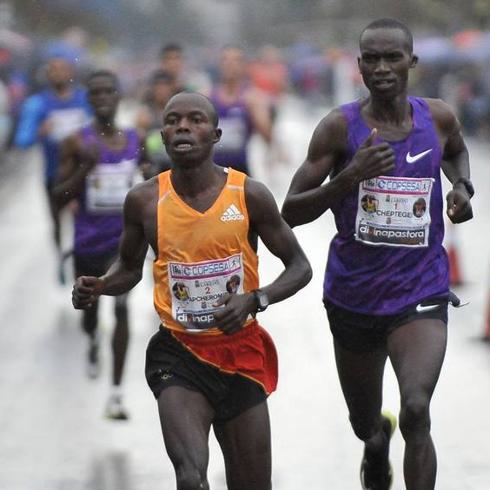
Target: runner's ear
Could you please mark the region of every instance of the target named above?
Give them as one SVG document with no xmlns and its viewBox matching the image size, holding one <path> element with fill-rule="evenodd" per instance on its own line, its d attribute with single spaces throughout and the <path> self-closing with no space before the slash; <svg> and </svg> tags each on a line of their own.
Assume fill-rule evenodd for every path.
<svg viewBox="0 0 490 490">
<path fill-rule="evenodd" d="M 412 55 L 411 59 L 410 68 L 414 68 L 417 65 L 418 61 L 418 56 L 416 55 Z"/>
<path fill-rule="evenodd" d="M 215 138 L 213 139 L 213 143 L 215 144 L 220 141 L 221 136 L 222 134 L 222 130 L 220 128 L 216 128 L 215 131 Z"/>
</svg>

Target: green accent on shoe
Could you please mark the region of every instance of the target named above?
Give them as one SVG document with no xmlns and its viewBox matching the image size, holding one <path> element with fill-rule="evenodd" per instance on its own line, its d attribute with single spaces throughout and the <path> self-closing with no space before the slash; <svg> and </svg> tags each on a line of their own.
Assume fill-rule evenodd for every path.
<svg viewBox="0 0 490 490">
<path fill-rule="evenodd" d="M 367 463 L 364 455 L 361 462 L 360 473 L 361 486 L 363 490 L 387 490 L 391 489 L 393 482 L 393 468 L 391 463 L 389 460 L 388 463 L 389 467 L 388 472 L 388 485 L 381 489 L 379 486 L 366 486 L 365 477 L 365 467 Z M 385 409 L 381 414 L 383 419 L 387 420 L 390 424 L 389 433 L 385 431 L 388 437 L 388 441 L 390 441 L 396 429 L 397 425 L 397 419 L 395 415 Z M 385 430 L 384 426 L 382 430 Z"/>
<path fill-rule="evenodd" d="M 391 429 L 391 431 L 389 435 L 390 439 L 391 439 L 397 427 L 397 419 L 395 415 L 390 412 L 386 410 L 383 410 L 381 414 L 383 418 L 388 419 L 390 423 Z"/>
</svg>

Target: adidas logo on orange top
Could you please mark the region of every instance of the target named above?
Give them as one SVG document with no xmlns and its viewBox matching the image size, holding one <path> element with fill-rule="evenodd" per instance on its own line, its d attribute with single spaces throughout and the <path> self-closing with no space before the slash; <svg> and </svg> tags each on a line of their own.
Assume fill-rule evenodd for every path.
<svg viewBox="0 0 490 490">
<path fill-rule="evenodd" d="M 222 222 L 231 221 L 243 220 L 245 219 L 243 215 L 237 207 L 236 205 L 232 204 L 231 204 L 222 215 L 220 219 Z"/>
</svg>

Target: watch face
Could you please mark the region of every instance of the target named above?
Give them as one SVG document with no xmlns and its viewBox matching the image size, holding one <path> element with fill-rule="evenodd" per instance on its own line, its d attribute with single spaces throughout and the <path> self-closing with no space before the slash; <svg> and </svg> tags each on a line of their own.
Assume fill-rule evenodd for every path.
<svg viewBox="0 0 490 490">
<path fill-rule="evenodd" d="M 269 300 L 268 299 L 267 294 L 262 291 L 258 290 L 255 291 L 258 307 L 258 311 L 263 311 L 267 308 L 269 304 Z"/>
</svg>

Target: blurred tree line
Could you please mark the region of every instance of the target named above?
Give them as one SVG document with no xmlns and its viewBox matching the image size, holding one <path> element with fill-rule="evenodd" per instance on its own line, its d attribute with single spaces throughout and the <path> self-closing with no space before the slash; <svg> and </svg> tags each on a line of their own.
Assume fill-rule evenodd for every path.
<svg viewBox="0 0 490 490">
<path fill-rule="evenodd" d="M 79 25 L 96 35 L 104 36 L 110 41 L 132 46 L 140 46 L 160 40 L 167 43 L 171 40 L 188 44 L 221 44 L 225 42 L 242 42 L 252 46 L 270 42 L 281 46 L 304 40 L 311 42 L 334 43 L 355 42 L 358 31 L 374 18 L 387 16 L 397 18 L 407 23 L 415 33 L 448 34 L 467 28 L 490 29 L 490 0 L 465 0 L 463 9 L 462 0 L 138 0 L 55 0 L 9 0 L 15 12 L 16 24 L 27 32 L 53 35 L 70 25 Z"/>
</svg>

